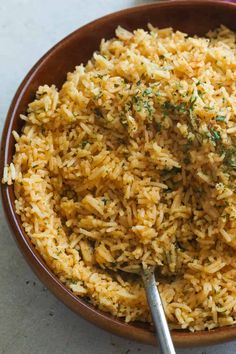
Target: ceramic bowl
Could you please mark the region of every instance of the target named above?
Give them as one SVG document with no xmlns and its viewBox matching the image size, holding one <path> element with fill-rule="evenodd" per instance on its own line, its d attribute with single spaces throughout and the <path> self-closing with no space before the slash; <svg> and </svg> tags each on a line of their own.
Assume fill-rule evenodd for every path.
<svg viewBox="0 0 236 354">
<path fill-rule="evenodd" d="M 21 131 L 23 122 L 18 116 L 25 112 L 28 104 L 33 100 L 38 86 L 44 84 L 55 84 L 59 88 L 66 78 L 66 73 L 73 70 L 76 65 L 86 62 L 98 48 L 102 38 L 110 38 L 114 36 L 114 31 L 119 24 L 130 30 L 138 28 L 145 28 L 149 22 L 160 28 L 171 26 L 176 30 L 180 30 L 190 34 L 204 35 L 209 30 L 223 24 L 236 31 L 236 4 L 222 1 L 170 1 L 168 2 L 161 2 L 135 7 L 111 14 L 94 21 L 75 31 L 57 44 L 39 60 L 24 79 L 17 91 L 9 109 L 2 137 L 0 173 L 2 176 L 3 166 L 11 162 L 14 151 L 14 140 L 11 134 L 12 130 Z M 48 267 L 35 249 L 23 228 L 19 217 L 15 211 L 13 186 L 2 185 L 2 199 L 7 219 L 11 228 L 16 241 L 25 258 L 36 274 L 43 283 L 49 289 L 65 304 L 75 312 L 96 325 L 121 336 L 149 344 L 155 344 L 156 340 L 152 329 L 148 324 L 134 323 L 128 324 L 121 320 L 117 319 L 106 313 L 98 310 L 81 298 L 77 297 L 61 283 Z M 207 345 L 219 342 L 236 339 L 236 326 L 230 326 L 208 331 L 194 332 L 172 330 L 172 334 L 175 344 L 181 346 Z"/>
</svg>

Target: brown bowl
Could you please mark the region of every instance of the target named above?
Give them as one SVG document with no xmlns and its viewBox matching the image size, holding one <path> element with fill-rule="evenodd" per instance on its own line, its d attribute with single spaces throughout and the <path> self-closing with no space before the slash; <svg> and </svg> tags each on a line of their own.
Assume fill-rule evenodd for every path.
<svg viewBox="0 0 236 354">
<path fill-rule="evenodd" d="M 19 118 L 20 114 L 26 111 L 28 103 L 34 99 L 36 89 L 42 84 L 56 84 L 59 88 L 66 78 L 66 73 L 73 70 L 76 65 L 87 61 L 97 49 L 102 38 L 110 38 L 114 36 L 114 31 L 117 26 L 121 25 L 130 30 L 145 27 L 148 22 L 160 28 L 170 26 L 177 30 L 181 30 L 190 34 L 204 35 L 207 31 L 223 24 L 236 31 L 236 5 L 228 2 L 218 1 L 171 1 L 140 6 L 128 9 L 108 15 L 90 23 L 72 33 L 56 45 L 39 60 L 24 79 L 17 91 L 10 107 L 3 132 L 1 148 L 0 174 L 2 175 L 4 165 L 11 162 L 14 152 L 14 146 L 15 142 L 11 133 L 13 129 L 20 132 L 23 124 Z M 2 185 L 2 198 L 6 216 L 18 245 L 27 261 L 41 281 L 65 304 L 71 309 L 96 325 L 121 336 L 131 339 L 154 345 L 156 341 L 153 331 L 148 325 L 137 323 L 128 324 L 123 321 L 119 320 L 104 312 L 98 310 L 84 300 L 76 296 L 61 283 L 48 267 L 34 247 L 23 229 L 20 218 L 16 213 L 14 203 L 15 198 L 12 186 Z M 190 346 L 211 344 L 236 339 L 236 326 L 230 326 L 209 331 L 193 332 L 172 330 L 172 334 L 175 344 L 181 346 Z"/>
</svg>

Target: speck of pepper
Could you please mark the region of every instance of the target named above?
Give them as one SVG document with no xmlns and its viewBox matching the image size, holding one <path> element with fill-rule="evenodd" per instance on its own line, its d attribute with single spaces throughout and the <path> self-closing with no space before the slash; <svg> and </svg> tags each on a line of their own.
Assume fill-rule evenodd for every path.
<svg viewBox="0 0 236 354">
<path fill-rule="evenodd" d="M 49 313 L 49 316 L 53 317 L 54 315 L 54 314 L 51 310 Z"/>
</svg>

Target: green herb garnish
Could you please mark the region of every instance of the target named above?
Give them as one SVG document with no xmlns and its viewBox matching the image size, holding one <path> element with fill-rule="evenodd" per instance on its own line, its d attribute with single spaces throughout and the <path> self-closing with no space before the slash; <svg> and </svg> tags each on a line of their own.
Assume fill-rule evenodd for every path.
<svg viewBox="0 0 236 354">
<path fill-rule="evenodd" d="M 190 99 L 189 104 L 190 102 L 189 109 L 190 110 L 192 110 L 197 99 L 197 96 L 192 96 Z"/>
<path fill-rule="evenodd" d="M 101 79 L 106 75 L 98 74 L 97 74 L 96 77 L 100 79 Z"/>
<path fill-rule="evenodd" d="M 143 103 L 143 107 L 148 111 L 149 115 L 151 115 L 153 111 L 153 108 L 152 107 L 148 101 L 146 101 Z"/>
<path fill-rule="evenodd" d="M 220 122 L 224 122 L 226 118 L 225 116 L 221 115 L 217 116 L 216 116 L 215 120 Z"/>
<path fill-rule="evenodd" d="M 150 95 L 152 93 L 152 89 L 150 88 L 146 88 L 143 92 L 143 96 Z"/>
<path fill-rule="evenodd" d="M 81 142 L 81 148 L 84 149 L 86 145 L 90 143 L 88 140 L 85 140 Z"/>
<path fill-rule="evenodd" d="M 221 136 L 219 132 L 218 131 L 214 129 L 210 129 L 210 135 L 211 135 L 210 137 L 212 141 L 217 141 L 221 140 Z"/>
<path fill-rule="evenodd" d="M 174 108 L 180 113 L 185 113 L 187 110 L 186 104 L 187 103 L 183 102 L 181 103 Z"/>
<path fill-rule="evenodd" d="M 102 198 L 102 201 L 106 207 L 108 200 L 109 199 L 104 198 Z"/>
<path fill-rule="evenodd" d="M 236 170 L 236 148 L 232 147 L 229 147 L 223 151 L 224 156 L 224 162 L 223 160 L 224 165 L 234 170 Z"/>
</svg>

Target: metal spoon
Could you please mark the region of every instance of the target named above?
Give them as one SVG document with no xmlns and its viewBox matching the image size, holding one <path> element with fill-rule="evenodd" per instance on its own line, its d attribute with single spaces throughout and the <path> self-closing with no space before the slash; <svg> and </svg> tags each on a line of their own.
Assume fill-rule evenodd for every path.
<svg viewBox="0 0 236 354">
<path fill-rule="evenodd" d="M 114 269 L 112 266 L 107 267 L 111 272 L 117 271 L 121 271 L 127 273 L 135 274 L 142 277 L 143 282 L 148 302 L 155 328 L 157 337 L 158 338 L 162 354 L 176 354 L 170 333 L 165 314 L 163 306 L 159 292 L 156 284 L 155 273 L 155 266 L 150 266 L 144 269 L 140 264 L 136 268 L 125 266 L 120 265 Z M 102 268 L 104 269 L 104 265 Z"/>
<path fill-rule="evenodd" d="M 156 332 L 157 337 L 159 340 L 160 347 L 163 354 L 176 354 L 174 347 L 168 326 L 163 306 L 159 292 L 156 283 L 154 271 L 155 271 L 155 267 L 149 267 L 149 268 L 141 270 L 141 275 L 145 289 L 147 298 L 152 316 Z"/>
</svg>

